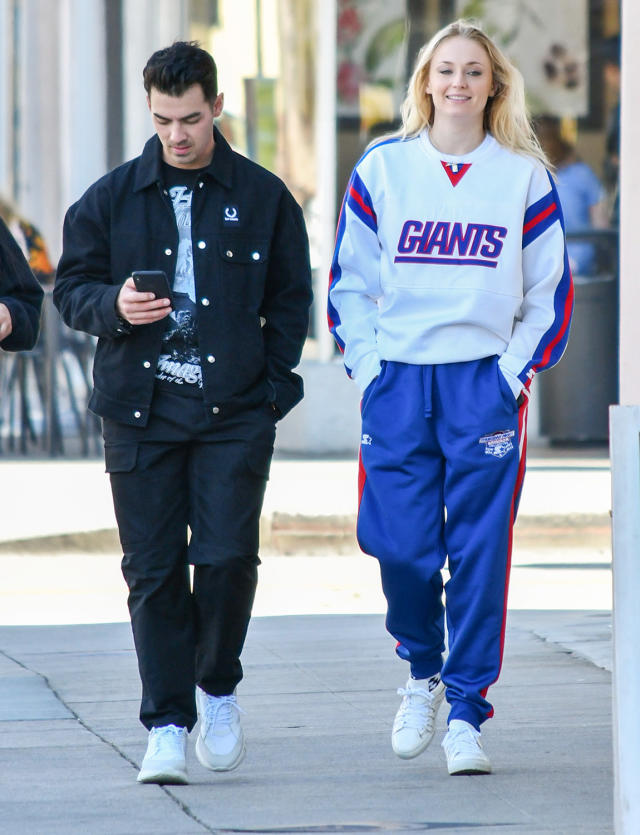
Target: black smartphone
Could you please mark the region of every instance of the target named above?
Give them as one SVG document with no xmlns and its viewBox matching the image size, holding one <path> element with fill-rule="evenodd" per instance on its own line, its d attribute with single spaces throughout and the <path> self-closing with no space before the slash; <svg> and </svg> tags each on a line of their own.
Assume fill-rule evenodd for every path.
<svg viewBox="0 0 640 835">
<path fill-rule="evenodd" d="M 141 292 L 153 292 L 157 298 L 169 298 L 172 302 L 172 293 L 165 271 L 134 271 L 132 275 L 136 289 Z"/>
</svg>

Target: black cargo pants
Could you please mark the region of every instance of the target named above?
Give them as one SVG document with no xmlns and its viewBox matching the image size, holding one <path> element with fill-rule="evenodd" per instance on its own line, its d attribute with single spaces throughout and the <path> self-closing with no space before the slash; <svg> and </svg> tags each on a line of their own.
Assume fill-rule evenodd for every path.
<svg viewBox="0 0 640 835">
<path fill-rule="evenodd" d="M 230 695 L 242 677 L 240 657 L 248 627 L 257 582 L 259 521 L 275 436 L 275 422 L 269 404 L 209 423 L 202 399 L 157 390 L 153 400 L 151 416 L 146 427 L 133 427 L 105 419 L 103 423 L 106 469 L 109 474 L 123 554 L 122 570 L 129 589 L 128 602 L 142 685 L 140 720 L 148 728 L 170 724 L 192 728 L 196 722 L 195 683 L 212 695 Z M 189 563 L 194 564 L 193 587 L 190 581 Z"/>
</svg>

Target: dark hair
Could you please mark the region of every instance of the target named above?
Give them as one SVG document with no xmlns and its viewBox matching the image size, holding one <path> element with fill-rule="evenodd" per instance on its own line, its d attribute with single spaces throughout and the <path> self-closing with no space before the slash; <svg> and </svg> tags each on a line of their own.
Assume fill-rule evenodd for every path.
<svg viewBox="0 0 640 835">
<path fill-rule="evenodd" d="M 200 47 L 198 42 L 176 41 L 170 46 L 155 52 L 149 59 L 143 71 L 144 88 L 149 96 L 152 88 L 162 93 L 174 96 L 181 96 L 189 87 L 200 83 L 205 99 L 212 105 L 217 97 L 217 69 L 214 60 L 210 54 Z"/>
</svg>

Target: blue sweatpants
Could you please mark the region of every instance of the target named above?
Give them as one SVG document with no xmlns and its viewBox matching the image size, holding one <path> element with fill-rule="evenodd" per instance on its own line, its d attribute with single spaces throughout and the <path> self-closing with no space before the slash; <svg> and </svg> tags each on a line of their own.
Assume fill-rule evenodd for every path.
<svg viewBox="0 0 640 835">
<path fill-rule="evenodd" d="M 383 361 L 381 373 L 365 391 L 362 402 L 362 437 L 360 451 L 360 497 L 357 533 L 361 549 L 379 560 L 384 594 L 388 605 L 386 627 L 398 642 L 398 654 L 410 662 L 412 676 L 422 679 L 441 672 L 450 706 L 449 719 L 462 719 L 477 727 L 494 713 L 486 697 L 489 686 L 498 679 L 502 661 L 513 527 L 525 469 L 527 396 L 519 406 L 499 368 L 496 355 L 475 361 L 425 366 Z M 450 576 L 445 589 L 449 655 L 443 665 L 444 639 L 443 568 L 447 559 Z"/>
</svg>

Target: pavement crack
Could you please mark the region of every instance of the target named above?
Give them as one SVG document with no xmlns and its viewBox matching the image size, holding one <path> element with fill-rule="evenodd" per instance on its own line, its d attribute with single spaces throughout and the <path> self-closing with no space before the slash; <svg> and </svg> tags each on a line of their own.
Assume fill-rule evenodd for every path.
<svg viewBox="0 0 640 835">
<path fill-rule="evenodd" d="M 114 743 L 90 726 L 78 713 L 61 695 L 53 685 L 47 676 L 11 655 L 4 650 L 0 649 L 0 655 L 18 666 L 25 671 L 37 676 L 41 679 L 52 694 L 64 707 L 78 723 L 80 726 L 123 759 L 137 772 L 141 766 Z M 202 820 L 178 797 L 166 786 L 159 785 L 157 787 L 188 817 L 212 835 L 221 835 L 221 830 L 212 828 Z"/>
</svg>

